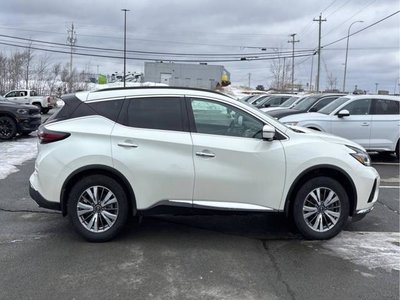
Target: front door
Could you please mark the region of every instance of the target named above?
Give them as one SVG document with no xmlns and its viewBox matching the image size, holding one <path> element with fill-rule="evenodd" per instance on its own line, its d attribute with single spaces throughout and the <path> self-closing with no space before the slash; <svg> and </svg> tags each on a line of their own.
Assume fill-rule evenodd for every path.
<svg viewBox="0 0 400 300">
<path fill-rule="evenodd" d="M 195 170 L 195 181 L 193 201 L 194 206 L 229 209 L 258 210 L 265 210 L 278 209 L 281 200 L 285 179 L 285 160 L 283 147 L 280 141 L 276 140 L 270 142 L 262 140 L 261 134 L 264 123 L 253 116 L 233 106 L 207 99 L 192 98 L 187 101 L 193 112 L 194 125 L 192 129 L 193 155 Z"/>
<path fill-rule="evenodd" d="M 346 138 L 355 142 L 367 149 L 369 149 L 370 144 L 371 126 L 372 128 L 370 111 L 371 103 L 371 99 L 360 99 L 352 102 L 342 108 L 341 110 L 349 110 L 350 116 L 339 118 L 337 115 L 331 116 L 332 120 L 332 133 L 339 136 Z"/>
</svg>

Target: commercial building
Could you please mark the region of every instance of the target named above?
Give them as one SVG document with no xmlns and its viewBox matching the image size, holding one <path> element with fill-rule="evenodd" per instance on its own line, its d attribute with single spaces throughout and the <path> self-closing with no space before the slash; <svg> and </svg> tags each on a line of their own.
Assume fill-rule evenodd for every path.
<svg viewBox="0 0 400 300">
<path fill-rule="evenodd" d="M 224 67 L 219 65 L 197 64 L 166 63 L 163 62 L 145 62 L 144 67 L 144 82 L 150 82 L 163 83 L 170 86 L 183 87 L 189 87 L 209 89 L 214 89 L 219 86 L 225 86 L 230 84 L 230 74 Z"/>
</svg>

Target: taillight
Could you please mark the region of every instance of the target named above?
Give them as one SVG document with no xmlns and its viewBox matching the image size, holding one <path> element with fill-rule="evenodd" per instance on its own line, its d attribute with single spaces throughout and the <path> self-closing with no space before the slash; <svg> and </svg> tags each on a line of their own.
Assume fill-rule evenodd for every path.
<svg viewBox="0 0 400 300">
<path fill-rule="evenodd" d="M 40 144 L 45 144 L 54 142 L 59 141 L 65 139 L 70 136 L 70 133 L 55 131 L 49 130 L 43 127 L 40 127 L 38 131 L 38 136 Z"/>
</svg>

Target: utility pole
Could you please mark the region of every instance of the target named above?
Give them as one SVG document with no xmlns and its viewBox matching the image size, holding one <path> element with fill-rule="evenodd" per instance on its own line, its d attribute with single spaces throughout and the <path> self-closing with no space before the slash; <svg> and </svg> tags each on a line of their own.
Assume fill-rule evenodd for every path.
<svg viewBox="0 0 400 300">
<path fill-rule="evenodd" d="M 326 19 L 322 19 L 322 17 L 321 13 L 318 19 L 315 19 L 314 17 L 313 21 L 315 21 L 319 22 L 319 31 L 318 48 L 318 63 L 317 72 L 316 89 L 318 93 L 319 91 L 320 73 L 320 65 L 321 47 L 321 26 L 322 22 L 328 21 Z"/>
<path fill-rule="evenodd" d="M 378 94 L 378 87 L 379 83 L 375 83 L 376 87 L 376 89 L 375 93 Z"/>
<path fill-rule="evenodd" d="M 124 11 L 124 67 L 123 82 L 123 86 L 125 89 L 126 85 L 126 12 L 130 10 L 127 9 L 121 9 L 121 11 Z"/>
<path fill-rule="evenodd" d="M 289 40 L 288 43 L 292 43 L 292 65 L 291 82 L 291 91 L 293 94 L 294 90 L 294 55 L 295 43 L 300 42 L 300 40 L 295 40 L 296 33 L 290 35 L 292 38 L 292 40 Z"/>
<path fill-rule="evenodd" d="M 248 86 L 250 89 L 251 83 L 251 73 L 248 73 Z"/>
<path fill-rule="evenodd" d="M 76 33 L 74 29 L 74 24 L 72 23 L 71 27 L 72 28 L 67 30 L 68 34 L 67 40 L 67 44 L 70 45 L 70 70 L 69 75 L 70 73 L 69 84 L 69 91 L 71 94 L 72 90 L 72 73 L 73 67 L 72 69 L 73 55 L 73 48 L 75 45 L 77 41 Z"/>
<path fill-rule="evenodd" d="M 280 89 L 283 91 L 285 88 L 285 78 L 286 62 L 286 57 L 283 57 L 283 64 L 282 79 L 282 85 Z"/>
<path fill-rule="evenodd" d="M 32 58 L 31 55 L 31 50 L 32 42 L 31 40 L 28 48 L 27 55 L 26 60 L 27 58 L 27 64 L 26 77 L 25 79 L 26 83 L 25 88 L 28 89 L 29 83 L 28 85 L 29 79 L 29 72 L 30 62 Z"/>
</svg>

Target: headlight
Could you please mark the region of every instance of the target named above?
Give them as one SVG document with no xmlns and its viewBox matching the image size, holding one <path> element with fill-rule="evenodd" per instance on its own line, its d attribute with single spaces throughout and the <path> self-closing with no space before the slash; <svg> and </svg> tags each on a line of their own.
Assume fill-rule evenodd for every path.
<svg viewBox="0 0 400 300">
<path fill-rule="evenodd" d="M 361 163 L 366 166 L 370 166 L 371 165 L 371 161 L 369 156 L 368 153 L 358 148 L 352 146 L 346 145 L 346 147 L 347 147 L 354 151 L 354 153 L 350 153 L 351 157 L 352 156 Z"/>
<path fill-rule="evenodd" d="M 19 108 L 21 109 L 17 109 L 17 113 L 23 115 L 28 114 L 29 113 L 29 109 Z"/>
<path fill-rule="evenodd" d="M 300 122 L 283 122 L 283 124 L 290 126 L 295 126 Z"/>
</svg>

